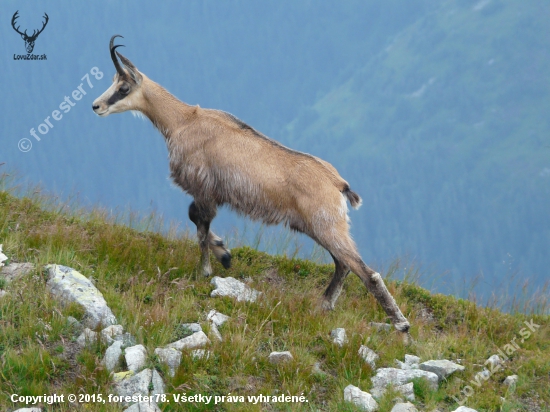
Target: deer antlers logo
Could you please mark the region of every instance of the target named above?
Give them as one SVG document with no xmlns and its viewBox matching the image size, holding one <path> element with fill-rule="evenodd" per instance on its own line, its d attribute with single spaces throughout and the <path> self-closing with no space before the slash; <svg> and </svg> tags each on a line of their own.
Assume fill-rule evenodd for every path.
<svg viewBox="0 0 550 412">
<path fill-rule="evenodd" d="M 25 47 L 28 53 L 32 53 L 34 48 L 35 42 L 40 33 L 44 30 L 49 20 L 48 14 L 44 13 L 45 20 L 41 29 L 39 30 L 34 30 L 32 35 L 30 37 L 27 33 L 27 29 L 23 32 L 19 31 L 19 26 L 15 27 L 16 20 L 19 16 L 17 10 L 13 16 L 11 21 L 13 29 L 22 37 L 25 42 Z"/>
</svg>

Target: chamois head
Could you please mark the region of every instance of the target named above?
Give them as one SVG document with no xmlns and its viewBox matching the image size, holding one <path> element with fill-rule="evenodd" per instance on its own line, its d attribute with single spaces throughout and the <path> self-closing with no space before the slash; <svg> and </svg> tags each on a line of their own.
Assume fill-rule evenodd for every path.
<svg viewBox="0 0 550 412">
<path fill-rule="evenodd" d="M 129 110 L 140 110 L 141 103 L 143 99 L 140 85 L 144 77 L 133 64 L 115 49 L 123 45 L 114 45 L 114 39 L 117 37 L 124 37 L 119 35 L 115 35 L 111 37 L 109 46 L 111 57 L 117 72 L 113 79 L 113 84 L 99 97 L 93 103 L 93 109 L 96 114 L 103 117 L 115 113 L 120 113 Z M 122 67 L 118 60 L 117 55 L 122 63 Z"/>
</svg>

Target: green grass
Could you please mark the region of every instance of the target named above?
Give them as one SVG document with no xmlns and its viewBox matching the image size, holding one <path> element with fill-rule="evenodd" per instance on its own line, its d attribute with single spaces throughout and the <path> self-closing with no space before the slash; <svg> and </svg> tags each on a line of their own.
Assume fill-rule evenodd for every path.
<svg viewBox="0 0 550 412">
<path fill-rule="evenodd" d="M 233 248 L 233 267 L 227 271 L 213 261 L 214 274 L 248 281 L 252 287 L 263 292 L 263 298 L 256 303 L 240 303 L 227 298 L 210 298 L 211 282 L 198 273 L 199 253 L 196 242 L 185 235 L 162 235 L 148 229 L 157 227 L 153 219 L 144 220 L 142 230 L 131 229 L 99 210 L 85 211 L 74 206 L 68 207 L 38 193 L 17 196 L 0 189 L 0 242 L 12 262 L 33 262 L 37 269 L 27 276 L 9 284 L 0 278 L 0 286 L 9 292 L 0 301 L 0 410 L 13 410 L 26 405 L 11 403 L 10 395 L 77 394 L 107 394 L 111 392 L 111 377 L 100 364 L 106 346 L 99 342 L 81 351 L 77 351 L 75 330 L 66 321 L 67 316 L 82 317 L 80 308 L 73 306 L 63 307 L 47 293 L 42 267 L 49 263 L 65 264 L 94 279 L 121 325 L 149 350 L 149 367 L 156 367 L 164 376 L 168 394 L 200 394 L 213 396 L 304 395 L 309 402 L 264 405 L 248 403 L 196 404 L 163 404 L 163 411 L 206 410 L 247 411 L 357 411 L 356 407 L 343 401 L 343 390 L 349 383 L 369 391 L 374 371 L 358 356 L 359 345 L 366 344 L 380 355 L 378 367 L 391 367 L 408 352 L 424 359 L 461 359 L 467 371 L 453 375 L 434 392 L 421 381 L 415 382 L 416 405 L 422 410 L 454 410 L 464 388 L 482 368 L 477 366 L 520 333 L 524 321 L 532 319 L 541 326 L 512 354 L 503 371 L 497 372 L 468 398 L 467 406 L 483 411 L 530 411 L 534 402 L 547 412 L 550 401 L 550 333 L 546 303 L 539 305 L 536 313 L 504 313 L 494 308 L 483 308 L 472 302 L 432 293 L 420 287 L 410 278 L 404 281 L 388 280 L 400 268 L 397 261 L 386 272 L 389 289 L 411 322 L 413 343 L 406 347 L 397 332 L 378 332 L 369 327 L 369 321 L 386 322 L 386 314 L 355 277 L 349 276 L 335 311 L 327 314 L 320 309 L 319 299 L 329 281 L 333 267 L 299 259 L 268 255 L 250 247 Z M 212 308 L 232 317 L 221 329 L 223 342 L 212 341 L 210 358 L 194 360 L 186 353 L 174 378 L 169 378 L 166 368 L 153 354 L 155 347 L 163 346 L 183 336 L 180 324 L 200 321 L 208 334 L 206 315 Z M 46 411 L 120 411 L 120 405 L 73 404 L 44 405 Z M 281 365 L 272 365 L 266 360 L 270 351 L 290 350 L 295 360 Z M 329 334 L 336 327 L 346 328 L 350 343 L 341 348 L 332 343 Z M 518 374 L 521 380 L 513 391 L 500 384 L 506 375 Z M 380 412 L 391 411 L 395 392 L 389 391 L 380 402 Z M 313 373 L 315 362 L 319 362 L 325 374 Z"/>
</svg>

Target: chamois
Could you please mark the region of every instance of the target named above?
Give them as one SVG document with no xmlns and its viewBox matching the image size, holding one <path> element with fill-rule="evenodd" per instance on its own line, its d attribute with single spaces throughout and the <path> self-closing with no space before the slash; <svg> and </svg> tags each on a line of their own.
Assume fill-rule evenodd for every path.
<svg viewBox="0 0 550 412">
<path fill-rule="evenodd" d="M 168 148 L 171 177 L 175 183 L 194 198 L 189 208 L 189 218 L 196 225 L 201 257 L 202 272 L 207 276 L 212 273 L 209 257 L 209 249 L 226 269 L 230 267 L 231 255 L 221 239 L 209 229 L 219 206 L 226 205 L 237 212 L 268 224 L 282 223 L 291 229 L 306 234 L 328 251 L 335 262 L 335 272 L 323 297 L 322 308 L 333 309 L 347 275 L 351 271 L 357 275 L 382 306 L 398 331 L 408 332 L 409 324 L 386 287 L 381 276 L 363 262 L 349 233 L 349 222 L 346 198 L 355 209 L 361 205 L 361 199 L 331 164 L 317 157 L 290 149 L 267 137 L 232 115 L 222 111 L 191 106 L 182 102 L 138 70 L 129 60 L 118 52 L 114 43 L 115 35 L 110 40 L 109 49 L 116 71 L 112 84 L 93 104 L 93 111 L 101 117 L 130 110 L 142 112 L 164 136 Z"/>
</svg>

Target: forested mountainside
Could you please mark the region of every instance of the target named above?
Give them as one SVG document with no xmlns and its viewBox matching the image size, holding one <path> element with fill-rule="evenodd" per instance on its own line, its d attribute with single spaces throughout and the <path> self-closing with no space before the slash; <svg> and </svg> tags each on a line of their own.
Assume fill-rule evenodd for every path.
<svg viewBox="0 0 550 412">
<path fill-rule="evenodd" d="M 424 262 L 436 262 L 439 269 L 449 269 L 456 279 L 482 273 L 481 287 L 489 291 L 518 271 L 541 282 L 548 278 L 546 246 L 550 239 L 550 219 L 547 211 L 550 198 L 550 142 L 549 138 L 550 88 L 548 19 L 550 4 L 542 2 L 519 3 L 500 1 L 448 1 L 439 3 L 389 41 L 387 47 L 360 67 L 340 86 L 321 97 L 290 125 L 292 136 L 305 147 L 332 157 L 331 161 L 346 158 L 344 169 L 366 198 L 365 207 L 369 211 L 354 215 L 355 229 L 359 239 L 372 239 L 366 246 L 373 256 L 410 253 Z"/>
</svg>

